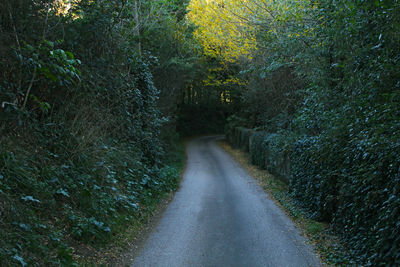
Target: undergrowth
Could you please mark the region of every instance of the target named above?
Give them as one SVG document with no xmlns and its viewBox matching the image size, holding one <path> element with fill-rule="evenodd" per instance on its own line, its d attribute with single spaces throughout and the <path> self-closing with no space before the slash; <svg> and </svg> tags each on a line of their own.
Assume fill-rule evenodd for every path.
<svg viewBox="0 0 400 267">
<path fill-rule="evenodd" d="M 0 152 L 0 235 L 0 261 L 2 266 L 47 266 L 51 265 L 76 266 L 85 256 L 85 251 L 99 249 L 115 241 L 115 237 L 129 226 L 146 216 L 165 193 L 176 189 L 183 158 L 180 145 L 165 155 L 165 164 L 150 166 L 144 163 L 133 143 L 121 143 L 110 140 L 100 140 L 90 149 L 73 158 L 63 144 L 72 136 L 52 137 L 50 132 L 41 128 L 30 140 L 16 136 L 2 141 L 2 148 Z"/>
</svg>

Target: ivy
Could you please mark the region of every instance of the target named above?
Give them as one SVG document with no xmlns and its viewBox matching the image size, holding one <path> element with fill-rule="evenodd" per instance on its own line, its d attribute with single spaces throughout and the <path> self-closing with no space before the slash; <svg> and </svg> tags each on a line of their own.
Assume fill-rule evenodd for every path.
<svg viewBox="0 0 400 267">
<path fill-rule="evenodd" d="M 397 15 L 400 6 L 398 1 L 282 1 L 278 2 L 262 1 L 253 1 L 252 4 L 240 3 L 253 11 L 240 12 L 244 16 L 241 22 L 255 28 L 257 49 L 251 53 L 253 60 L 241 63 L 241 75 L 249 81 L 242 95 L 242 110 L 235 113 L 235 123 L 227 131 L 229 140 L 238 146 L 246 146 L 250 139 L 250 154 L 252 162 L 278 176 L 286 173 L 291 193 L 313 217 L 330 223 L 337 233 L 346 240 L 356 262 L 369 266 L 396 266 L 400 263 L 399 242 L 396 229 L 399 222 L 398 208 L 394 205 L 400 197 L 398 188 L 399 166 L 399 102 L 398 85 L 399 37 L 400 21 Z M 249 137 L 238 125 L 256 130 Z M 289 171 L 284 171 L 285 161 L 290 163 Z M 251 9 L 251 5 L 260 5 L 259 10 Z"/>
</svg>

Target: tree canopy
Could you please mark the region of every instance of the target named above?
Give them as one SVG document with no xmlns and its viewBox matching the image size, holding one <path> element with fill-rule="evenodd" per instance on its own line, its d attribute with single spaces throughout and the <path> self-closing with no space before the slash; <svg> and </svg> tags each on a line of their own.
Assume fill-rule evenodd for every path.
<svg viewBox="0 0 400 267">
<path fill-rule="evenodd" d="M 399 207 L 400 203 L 400 108 L 400 2 L 396 0 L 365 1 L 299 0 L 58 0 L 1 0 L 0 5 L 0 228 L 0 265 L 24 265 L 74 266 L 81 262 L 74 246 L 107 247 L 131 224 L 141 223 L 164 193 L 176 189 L 183 156 L 178 136 L 225 132 L 231 143 L 249 150 L 251 162 L 281 178 L 290 186 L 288 194 L 314 218 L 329 223 L 349 246 L 352 257 L 335 258 L 325 255 L 331 264 L 378 266 L 400 265 Z"/>
</svg>

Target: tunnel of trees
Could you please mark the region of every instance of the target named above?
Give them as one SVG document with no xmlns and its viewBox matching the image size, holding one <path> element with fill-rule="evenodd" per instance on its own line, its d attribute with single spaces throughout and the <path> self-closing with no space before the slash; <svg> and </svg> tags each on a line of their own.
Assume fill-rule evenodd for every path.
<svg viewBox="0 0 400 267">
<path fill-rule="evenodd" d="M 0 266 L 75 266 L 91 259 L 88 255 L 117 241 L 130 225 L 142 223 L 166 192 L 176 190 L 184 158 L 182 137 L 205 134 L 225 134 L 232 145 L 247 150 L 253 163 L 279 177 L 289 185 L 290 194 L 311 217 L 330 224 L 349 247 L 355 262 L 368 266 L 400 266 L 400 2 L 396 0 L 365 1 L 263 0 L 243 1 L 225 0 L 1 0 L 0 8 Z"/>
</svg>

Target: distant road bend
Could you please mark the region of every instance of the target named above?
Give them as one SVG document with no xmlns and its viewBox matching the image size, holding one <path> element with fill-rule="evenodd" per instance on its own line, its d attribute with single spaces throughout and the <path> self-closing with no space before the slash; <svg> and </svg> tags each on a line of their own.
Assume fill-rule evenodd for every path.
<svg viewBox="0 0 400 267">
<path fill-rule="evenodd" d="M 318 257 L 290 220 L 263 191 L 251 177 L 224 151 L 215 142 L 223 137 L 202 137 L 190 142 L 187 149 L 188 161 L 181 188 L 176 194 L 174 199 L 163 215 L 158 226 L 150 235 L 142 250 L 131 266 L 263 266 L 284 267 L 293 266 L 322 266 Z"/>
</svg>

